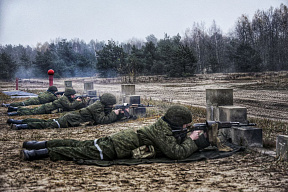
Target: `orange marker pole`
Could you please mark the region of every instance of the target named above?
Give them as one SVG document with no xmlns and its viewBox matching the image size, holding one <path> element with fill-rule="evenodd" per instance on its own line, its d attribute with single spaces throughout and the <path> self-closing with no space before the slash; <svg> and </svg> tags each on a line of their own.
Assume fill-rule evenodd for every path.
<svg viewBox="0 0 288 192">
<path fill-rule="evenodd" d="M 50 69 L 48 70 L 49 80 L 49 86 L 52 86 L 53 84 L 53 80 L 54 70 Z"/>
</svg>

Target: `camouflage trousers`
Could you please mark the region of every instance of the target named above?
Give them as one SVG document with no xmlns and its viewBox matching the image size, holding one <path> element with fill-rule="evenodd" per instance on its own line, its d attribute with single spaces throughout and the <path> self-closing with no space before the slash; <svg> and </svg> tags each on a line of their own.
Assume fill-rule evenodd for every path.
<svg viewBox="0 0 288 192">
<path fill-rule="evenodd" d="M 32 129 L 36 129 L 55 128 L 61 128 L 76 127 L 80 125 L 82 123 L 84 123 L 84 121 L 82 117 L 77 111 L 68 113 L 61 117 L 56 119 L 51 119 L 47 120 L 41 119 L 34 119 L 32 118 L 23 120 L 23 123 L 28 124 L 29 128 Z"/>
<path fill-rule="evenodd" d="M 41 104 L 38 98 L 39 97 L 35 97 L 31 98 L 22 102 L 15 102 L 10 104 L 10 106 L 16 107 L 21 106 L 37 105 Z"/>
<path fill-rule="evenodd" d="M 91 140 L 81 141 L 68 139 L 66 140 L 53 140 L 47 141 L 47 147 L 49 152 L 49 156 L 52 161 L 63 160 L 77 160 L 81 159 L 88 160 L 112 160 L 116 158 L 116 153 L 114 149 L 113 142 L 112 142 L 110 137 L 105 137 L 95 140 Z"/>
<path fill-rule="evenodd" d="M 44 114 L 48 114 L 51 112 L 49 111 L 47 112 L 43 104 L 42 106 L 34 108 L 28 108 L 22 107 L 18 108 L 17 113 L 18 111 L 19 115 L 31 115 Z"/>
</svg>

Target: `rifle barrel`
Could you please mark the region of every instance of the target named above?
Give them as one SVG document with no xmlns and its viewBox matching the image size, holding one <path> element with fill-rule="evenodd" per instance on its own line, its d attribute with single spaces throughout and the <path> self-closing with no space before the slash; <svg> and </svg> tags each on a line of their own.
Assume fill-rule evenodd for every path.
<svg viewBox="0 0 288 192">
<path fill-rule="evenodd" d="M 254 126 L 258 125 L 255 123 L 251 123 L 243 124 L 239 122 L 228 122 L 212 121 L 206 121 L 206 123 L 196 123 L 191 126 L 191 129 L 194 130 L 203 130 L 205 131 L 214 124 L 217 123 L 218 125 L 218 129 L 229 128 L 234 127 L 232 126 L 239 127 L 250 126 Z"/>
</svg>

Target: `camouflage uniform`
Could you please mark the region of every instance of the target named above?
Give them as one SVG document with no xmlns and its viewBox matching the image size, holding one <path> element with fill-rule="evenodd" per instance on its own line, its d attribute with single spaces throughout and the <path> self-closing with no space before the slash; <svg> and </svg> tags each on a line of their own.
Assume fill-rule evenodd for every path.
<svg viewBox="0 0 288 192">
<path fill-rule="evenodd" d="M 78 111 L 75 111 L 68 113 L 61 117 L 57 119 L 44 120 L 42 119 L 24 119 L 22 123 L 27 124 L 30 129 L 34 129 L 55 128 L 59 128 L 76 127 L 81 125 L 81 123 L 88 122 L 93 122 L 94 125 L 99 124 L 106 124 L 111 123 L 117 120 L 118 116 L 113 112 L 107 113 L 104 109 L 105 105 L 103 105 L 100 101 L 96 101 L 96 102 L 89 106 Z"/>
<path fill-rule="evenodd" d="M 172 159 L 183 159 L 189 156 L 199 148 L 191 138 L 187 137 L 185 139 L 182 143 L 178 143 L 176 139 L 173 135 L 172 130 L 168 123 L 161 118 L 157 122 L 152 125 L 141 128 L 136 131 L 132 129 L 125 130 L 109 136 L 94 140 L 81 141 L 71 140 L 55 140 L 47 141 L 47 146 L 49 153 L 50 160 L 61 160 L 84 159 L 98 159 L 109 160 L 125 158 L 131 158 L 133 150 L 143 145 L 153 145 L 156 152 L 156 157 L 166 156 Z"/>
<path fill-rule="evenodd" d="M 22 102 L 15 102 L 10 104 L 10 106 L 14 107 L 23 106 L 36 105 L 48 103 L 58 99 L 56 95 L 55 96 L 54 91 L 50 91 L 49 89 L 45 92 L 43 92 L 38 95 L 38 97 L 36 97 L 30 98 Z M 57 89 L 55 86 L 56 90 L 57 92 Z"/>
<path fill-rule="evenodd" d="M 122 114 L 116 115 L 112 110 L 112 108 L 107 108 L 108 105 L 112 105 L 116 103 L 116 97 L 113 95 L 108 93 L 104 93 L 106 94 L 103 94 L 99 101 L 97 101 L 91 105 L 78 111 L 75 111 L 68 113 L 61 117 L 57 119 L 50 120 L 34 119 L 24 119 L 22 123 L 27 124 L 29 129 L 33 129 L 54 128 L 59 128 L 76 127 L 80 125 L 85 122 L 90 122 L 95 125 L 100 124 L 108 124 L 114 122 L 118 119 L 120 119 L 124 116 Z"/>
<path fill-rule="evenodd" d="M 41 105 L 40 107 L 32 108 L 19 107 L 17 111 L 18 113 L 18 115 L 28 115 L 45 114 L 49 114 L 53 111 L 59 109 L 60 109 L 63 111 L 69 111 L 85 107 L 85 106 L 86 105 L 81 102 L 76 100 L 72 101 L 70 101 L 68 97 L 64 95 L 58 99 L 52 102 Z"/>
<path fill-rule="evenodd" d="M 172 106 L 167 110 L 166 114 L 152 125 L 143 127 L 137 130 L 132 129 L 128 129 L 108 136 L 93 140 L 80 141 L 67 139 L 68 140 L 33 141 L 24 142 L 23 147 L 30 150 L 23 150 L 22 153 L 24 160 L 34 160 L 49 157 L 52 161 L 61 160 L 72 160 L 76 159 L 93 160 L 109 160 L 135 157 L 135 153 L 133 153 L 139 149 L 146 151 L 146 149 L 153 149 L 153 157 L 159 157 L 164 156 L 175 160 L 187 158 L 199 149 L 197 143 L 187 136 L 179 138 L 175 136 L 175 130 L 183 130 L 183 125 L 190 123 L 192 120 L 192 114 L 187 108 L 180 106 Z M 148 156 L 137 156 L 141 158 L 145 158 Z"/>
</svg>

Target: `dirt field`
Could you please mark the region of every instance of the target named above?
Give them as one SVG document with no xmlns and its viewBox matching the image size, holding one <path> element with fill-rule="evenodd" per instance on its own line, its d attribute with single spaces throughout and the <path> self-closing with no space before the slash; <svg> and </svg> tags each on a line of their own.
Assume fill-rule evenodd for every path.
<svg viewBox="0 0 288 192">
<path fill-rule="evenodd" d="M 19 154 L 23 140 L 75 139 L 86 140 L 108 135 L 130 127 L 137 127 L 152 124 L 158 117 L 141 118 L 135 121 L 121 122 L 108 125 L 90 126 L 64 129 L 24 130 L 14 131 L 5 123 L 8 118 L 6 114 L 7 108 L 0 107 L 0 146 L 1 150 L 0 161 L 0 191 L 288 191 L 288 175 L 287 162 L 281 162 L 273 157 L 249 150 L 235 154 L 226 158 L 188 163 L 175 163 L 171 164 L 159 163 L 128 166 L 117 166 L 103 167 L 78 165 L 73 162 L 62 161 L 54 162 L 46 160 L 41 160 L 30 162 L 20 161 Z M 187 79 L 167 79 L 160 77 L 142 78 L 136 85 L 136 94 L 147 99 L 172 102 L 202 107 L 206 106 L 205 89 L 210 88 L 234 88 L 234 105 L 247 107 L 249 117 L 265 118 L 288 123 L 288 112 L 287 108 L 288 98 L 288 71 L 280 73 L 242 74 L 233 74 L 225 75 L 221 74 L 205 75 L 200 75 Z M 65 79 L 72 80 L 73 86 L 79 94 L 83 93 L 83 83 L 93 81 L 95 90 L 100 94 L 106 92 L 114 93 L 120 100 L 121 96 L 121 80 L 108 79 L 104 80 L 96 78 Z M 32 92 L 44 91 L 48 86 L 48 78 L 43 80 L 36 79 L 22 80 L 19 86 L 20 90 Z M 14 84 L 1 82 L 0 90 L 14 90 Z M 64 79 L 56 79 L 54 83 L 60 90 L 64 90 Z M 55 118 L 61 114 L 53 114 L 36 116 L 43 118 Z M 21 116 L 14 119 L 28 118 L 28 116 Z M 5 100 L 0 101 L 10 103 L 11 99 Z M 160 109 L 158 115 L 162 115 Z"/>
</svg>

